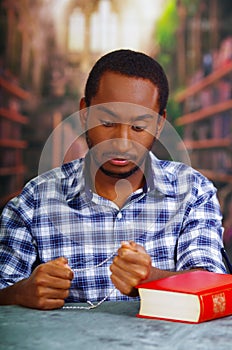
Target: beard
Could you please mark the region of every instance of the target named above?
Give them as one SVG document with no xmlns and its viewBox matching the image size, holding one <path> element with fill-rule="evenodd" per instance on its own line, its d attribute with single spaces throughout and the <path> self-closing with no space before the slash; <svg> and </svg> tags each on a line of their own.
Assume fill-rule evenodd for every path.
<svg viewBox="0 0 232 350">
<path fill-rule="evenodd" d="M 88 133 L 86 130 L 85 136 L 86 140 L 89 150 L 89 154 L 93 160 L 98 169 L 104 174 L 110 177 L 118 179 L 125 179 L 136 173 L 137 171 L 141 170 L 142 164 L 145 163 L 146 163 L 146 159 L 148 158 L 149 151 L 151 150 L 153 143 L 151 146 L 143 155 L 141 159 L 139 160 L 138 164 L 134 163 L 134 167 L 128 171 L 122 172 L 120 173 L 108 170 L 104 167 L 104 165 L 97 161 L 96 157 L 94 157 L 94 152 L 90 152 L 93 147 L 93 145 L 88 135 Z"/>
<path fill-rule="evenodd" d="M 110 171 L 104 168 L 104 166 L 103 165 L 98 168 L 106 175 L 110 177 L 116 178 L 119 179 L 125 179 L 129 177 L 138 171 L 141 168 L 137 165 L 135 165 L 134 168 L 133 168 L 129 171 L 121 173 L 118 173 Z"/>
</svg>

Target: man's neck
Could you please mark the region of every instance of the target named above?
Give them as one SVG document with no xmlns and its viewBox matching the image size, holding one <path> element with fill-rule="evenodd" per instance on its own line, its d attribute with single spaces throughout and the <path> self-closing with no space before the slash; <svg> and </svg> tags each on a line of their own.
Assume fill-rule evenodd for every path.
<svg viewBox="0 0 232 350">
<path fill-rule="evenodd" d="M 126 178 L 117 178 L 106 174 L 99 168 L 96 173 L 93 168 L 92 169 L 93 165 L 90 165 L 90 170 L 91 168 L 90 174 L 95 174 L 95 176 L 92 180 L 92 187 L 95 192 L 99 195 L 114 202 L 117 206 L 121 208 L 124 204 L 130 195 L 138 189 L 143 187 L 145 182 L 144 172 L 140 168 L 135 172 Z"/>
</svg>

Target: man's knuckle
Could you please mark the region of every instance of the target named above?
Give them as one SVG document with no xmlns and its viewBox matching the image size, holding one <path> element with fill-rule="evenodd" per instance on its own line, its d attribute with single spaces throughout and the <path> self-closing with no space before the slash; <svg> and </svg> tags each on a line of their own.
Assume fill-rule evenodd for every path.
<svg viewBox="0 0 232 350">
<path fill-rule="evenodd" d="M 45 264 L 41 264 L 36 268 L 36 272 L 39 273 L 43 273 L 46 268 L 46 265 Z"/>
<path fill-rule="evenodd" d="M 64 299 L 66 299 L 69 295 L 69 290 L 65 290 L 64 293 Z"/>
<path fill-rule="evenodd" d="M 41 309 L 45 309 L 43 310 L 47 309 L 47 303 L 45 299 L 43 298 L 39 298 L 38 301 L 38 308 Z"/>
<path fill-rule="evenodd" d="M 125 294 L 128 295 L 131 293 L 132 287 L 130 286 L 126 286 L 125 289 Z"/>
</svg>

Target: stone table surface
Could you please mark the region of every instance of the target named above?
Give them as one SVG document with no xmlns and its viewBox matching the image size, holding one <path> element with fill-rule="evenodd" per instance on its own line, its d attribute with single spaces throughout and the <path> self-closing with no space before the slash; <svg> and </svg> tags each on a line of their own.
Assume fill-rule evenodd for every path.
<svg viewBox="0 0 232 350">
<path fill-rule="evenodd" d="M 0 306 L 0 350 L 66 350 L 79 349 L 83 350 L 87 349 L 96 350 L 138 349 L 181 350 L 190 350 L 200 349 L 209 350 L 232 349 L 232 344 L 231 342 L 232 316 L 227 317 L 199 324 L 188 324 L 182 323 L 140 318 L 136 317 L 139 309 L 139 302 L 132 301 L 130 302 L 105 302 L 97 308 L 91 310 L 61 309 L 49 311 L 42 311 L 25 308 L 18 306 Z"/>
</svg>

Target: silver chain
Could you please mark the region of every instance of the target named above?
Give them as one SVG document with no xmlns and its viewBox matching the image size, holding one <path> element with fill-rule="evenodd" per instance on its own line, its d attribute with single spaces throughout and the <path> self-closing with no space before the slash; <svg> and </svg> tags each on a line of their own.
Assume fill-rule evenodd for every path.
<svg viewBox="0 0 232 350">
<path fill-rule="evenodd" d="M 75 309 L 84 310 L 82 309 L 88 310 L 93 309 L 99 306 L 110 297 L 110 295 L 116 290 L 115 286 L 105 297 L 96 304 L 94 304 L 90 301 L 87 300 L 87 302 L 88 306 L 78 306 L 76 305 L 74 306 L 65 305 L 61 308 L 64 309 Z M 101 266 L 107 262 L 115 255 L 116 251 L 115 250 L 112 254 L 100 263 L 94 266 L 90 267 L 82 268 L 78 269 L 74 269 L 71 271 L 76 272 L 85 271 L 97 268 Z"/>
<path fill-rule="evenodd" d="M 102 304 L 116 289 L 115 286 L 103 299 L 96 304 L 94 304 L 90 301 L 87 301 L 87 304 L 89 304 L 89 306 L 76 306 L 78 305 L 72 306 L 73 305 L 69 306 L 67 305 L 63 306 L 63 309 L 71 309 L 88 310 L 96 308 Z"/>
<path fill-rule="evenodd" d="M 103 265 L 111 259 L 116 253 L 116 252 L 115 250 L 112 254 L 100 263 L 94 266 L 84 268 L 76 269 L 71 270 L 74 272 L 78 272 L 85 271 L 97 268 Z"/>
</svg>

